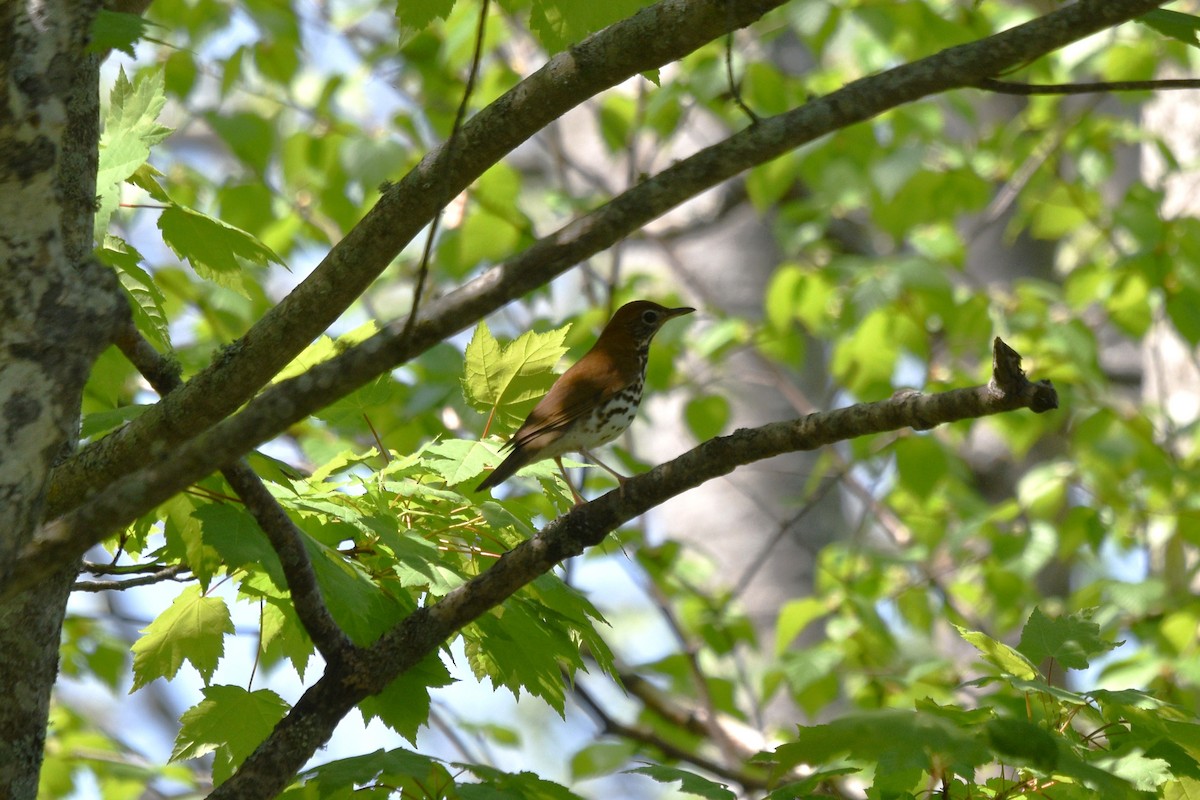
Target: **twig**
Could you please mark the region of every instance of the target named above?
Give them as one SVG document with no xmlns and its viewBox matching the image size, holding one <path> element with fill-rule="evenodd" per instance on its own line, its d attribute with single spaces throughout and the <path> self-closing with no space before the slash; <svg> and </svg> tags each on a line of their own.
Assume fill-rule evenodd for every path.
<svg viewBox="0 0 1200 800">
<path fill-rule="evenodd" d="M 130 317 L 123 324 L 118 332 L 114 344 L 161 397 L 182 385 L 181 368 L 178 362 L 164 357 L 142 335 Z"/>
<path fill-rule="evenodd" d="M 745 592 L 758 572 L 767 562 L 771 551 L 803 518 L 813 511 L 838 482 L 849 472 L 849 466 L 844 466 L 843 472 L 827 477 L 817 491 L 807 498 L 805 504 L 787 520 L 779 523 L 775 532 L 769 540 L 765 542 L 758 553 L 744 570 L 732 588 L 732 597 L 737 598 Z"/>
<path fill-rule="evenodd" d="M 672 608 L 669 600 L 657 584 L 651 580 L 646 591 L 676 638 L 686 661 L 691 678 L 704 712 L 700 720 L 705 734 L 717 746 L 727 763 L 732 765 L 740 760 L 736 752 L 736 748 L 719 722 L 715 703 L 705 675 L 699 664 L 696 646 L 688 637 Z"/>
<path fill-rule="evenodd" d="M 1031 84 L 996 80 L 991 78 L 986 78 L 976 82 L 976 87 L 999 93 L 1024 96 L 1039 95 L 1073 95 L 1108 92 L 1200 89 L 1200 79 L 1170 79 L 1055 84 Z"/>
<path fill-rule="evenodd" d="M 734 32 L 732 28 L 726 35 L 725 52 L 725 62 L 727 82 L 730 94 L 735 103 L 748 117 L 752 125 L 759 123 L 759 117 L 748 105 L 743 98 L 739 83 L 735 80 L 733 68 L 733 56 Z"/>
<path fill-rule="evenodd" d="M 647 728 L 623 723 L 613 718 L 591 695 L 582 685 L 577 683 L 574 687 L 573 696 L 595 721 L 601 730 L 601 734 L 616 736 L 654 748 L 670 759 L 692 764 L 712 774 L 738 784 L 746 789 L 763 790 L 770 788 L 768 776 L 741 769 L 728 767 L 666 740 Z"/>
<path fill-rule="evenodd" d="M 418 318 L 418 312 L 429 270 L 429 264 L 440 223 L 447 205 L 453 198 L 449 194 L 459 136 L 469 102 L 477 77 L 481 61 L 486 29 L 486 20 L 491 0 L 482 0 L 477 27 L 472 60 L 462 98 L 457 110 L 450 134 L 445 144 L 446 160 L 440 183 L 437 209 L 431 219 L 414 287 L 411 308 L 401 336 L 404 340 L 410 336 Z"/>
<path fill-rule="evenodd" d="M 145 574 L 160 571 L 164 565 L 155 563 L 147 564 L 135 564 L 119 565 L 107 563 L 84 561 L 81 570 L 96 575 L 120 575 Z"/>
<path fill-rule="evenodd" d="M 169 580 L 183 580 L 187 578 L 180 578 L 180 573 L 189 572 L 190 568 L 185 564 L 177 564 L 159 569 L 155 572 L 126 580 L 100 580 L 96 581 L 78 580 L 71 586 L 73 591 L 99 592 L 104 591 L 118 591 L 139 586 L 151 585 Z"/>
</svg>

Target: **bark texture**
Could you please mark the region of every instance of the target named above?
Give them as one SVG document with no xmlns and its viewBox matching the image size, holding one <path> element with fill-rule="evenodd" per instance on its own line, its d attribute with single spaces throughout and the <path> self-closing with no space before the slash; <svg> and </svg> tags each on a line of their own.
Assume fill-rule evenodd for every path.
<svg viewBox="0 0 1200 800">
<path fill-rule="evenodd" d="M 87 33 L 99 2 L 29 2 L 0 4 L 0 414 L 0 583 L 8 579 L 16 553 L 31 539 L 41 522 L 50 469 L 74 448 L 83 387 L 93 362 L 111 335 L 125 305 L 113 275 L 90 259 L 98 140 L 98 58 L 86 53 Z M 71 560 L 53 566 L 46 578 L 0 606 L 0 682 L 7 701 L 0 705 L 0 796 L 14 800 L 35 799 L 52 689 L 57 675 L 59 640 L 65 604 L 77 569 Z"/>
</svg>

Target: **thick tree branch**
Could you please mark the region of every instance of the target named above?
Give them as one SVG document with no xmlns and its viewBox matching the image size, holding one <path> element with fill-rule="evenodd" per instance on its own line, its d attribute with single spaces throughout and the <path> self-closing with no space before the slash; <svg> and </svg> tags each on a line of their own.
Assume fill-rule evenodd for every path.
<svg viewBox="0 0 1200 800">
<path fill-rule="evenodd" d="M 997 339 L 995 345 L 996 368 L 991 382 L 983 386 L 929 395 L 911 391 L 884 401 L 811 414 L 801 419 L 779 422 L 713 439 L 551 522 L 540 533 L 497 559 L 489 569 L 443 597 L 439 602 L 415 611 L 358 657 L 339 665 L 332 665 L 234 775 L 210 796 L 215 800 L 270 798 L 277 794 L 330 735 L 341 718 L 359 701 L 384 689 L 396 677 L 420 662 L 461 628 L 561 562 L 601 542 L 613 530 L 669 498 L 751 462 L 789 452 L 809 450 L 851 438 L 909 427 L 924 429 L 940 424 L 1026 408 L 1046 410 L 1057 406 L 1057 396 L 1049 382 L 1030 383 L 1019 370 L 1019 357 Z"/>
<path fill-rule="evenodd" d="M 107 488 L 104 493 L 49 527 L 39 542 L 22 556 L 41 560 L 52 550 L 58 559 L 84 550 L 114 528 L 140 515 L 185 487 L 385 371 L 408 360 L 518 295 L 534 288 L 702 190 L 799 145 L 935 91 L 973 85 L 983 78 L 1158 5 L 1152 0 L 1085 0 L 1075 5 L 1004 32 L 853 83 L 839 91 L 749 128 L 676 164 L 553 235 L 541 239 L 519 257 L 427 307 L 427 313 L 412 326 L 410 336 L 400 335 L 407 323 L 392 323 L 376 336 L 297 377 L 270 387 L 238 414 L 214 426 L 165 457 Z M 20 577 L 26 580 L 39 569 L 35 562 Z"/>
<path fill-rule="evenodd" d="M 180 391 L 164 399 L 127 426 L 83 450 L 55 472 L 47 501 L 47 518 L 58 516 L 110 481 L 140 467 L 148 452 L 159 452 L 202 431 L 239 408 L 344 311 L 432 219 L 442 198 L 455 196 L 503 156 L 576 105 L 630 77 L 672 62 L 732 29 L 746 26 L 786 0 L 665 0 L 603 30 L 550 59 L 546 65 L 470 119 L 456 138 L 452 153 L 444 146 L 435 150 L 399 182 L 389 187 L 374 208 L 333 248 L 312 274 Z M 461 319 L 460 328 L 473 320 Z"/>
</svg>

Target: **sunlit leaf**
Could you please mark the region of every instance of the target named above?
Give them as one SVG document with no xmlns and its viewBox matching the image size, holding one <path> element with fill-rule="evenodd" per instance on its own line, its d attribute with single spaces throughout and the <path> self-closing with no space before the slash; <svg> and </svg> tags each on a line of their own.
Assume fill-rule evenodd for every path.
<svg viewBox="0 0 1200 800">
<path fill-rule="evenodd" d="M 224 652 L 224 637 L 234 632 L 228 608 L 222 598 L 202 596 L 198 586 L 189 586 L 182 591 L 172 604 L 142 631 L 142 635 L 133 645 L 134 691 L 157 677 L 173 678 L 185 661 L 191 663 L 206 682 L 210 680 Z"/>
</svg>

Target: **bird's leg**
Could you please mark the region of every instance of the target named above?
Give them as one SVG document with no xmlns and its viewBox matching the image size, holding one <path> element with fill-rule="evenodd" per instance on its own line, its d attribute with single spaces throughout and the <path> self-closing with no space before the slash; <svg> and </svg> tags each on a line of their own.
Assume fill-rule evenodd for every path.
<svg viewBox="0 0 1200 800">
<path fill-rule="evenodd" d="M 571 492 L 573 497 L 575 506 L 583 505 L 586 501 L 572 483 L 560 457 L 556 457 L 554 460 L 558 467 L 563 478 Z"/>
<path fill-rule="evenodd" d="M 613 476 L 622 488 L 629 479 L 607 465 L 587 449 L 583 449 L 579 452 L 586 458 L 602 468 Z"/>
</svg>

